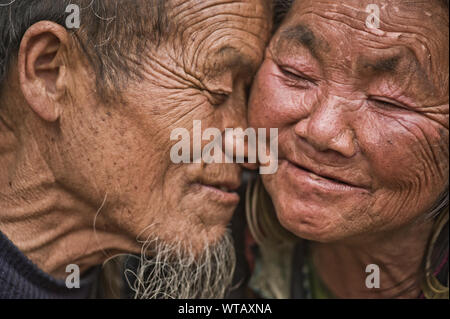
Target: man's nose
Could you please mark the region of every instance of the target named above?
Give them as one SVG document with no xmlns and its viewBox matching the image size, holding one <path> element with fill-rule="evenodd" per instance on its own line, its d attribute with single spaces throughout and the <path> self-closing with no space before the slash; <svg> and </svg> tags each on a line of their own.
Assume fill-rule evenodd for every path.
<svg viewBox="0 0 450 319">
<path fill-rule="evenodd" d="M 250 163 L 249 160 L 250 157 L 249 154 L 257 154 L 257 145 L 252 145 L 246 141 L 245 140 L 244 151 L 244 163 L 241 163 L 241 166 L 246 169 L 251 170 L 257 170 L 258 168 L 257 159 L 254 163 Z"/>
<path fill-rule="evenodd" d="M 222 139 L 223 143 L 222 147 L 224 155 L 229 158 L 229 163 L 240 163 L 245 169 L 255 170 L 258 168 L 257 159 L 257 144 L 258 138 L 256 129 L 239 126 L 237 127 L 229 127 L 224 130 Z"/>
<path fill-rule="evenodd" d="M 351 110 L 342 106 L 343 100 L 339 99 L 328 98 L 315 108 L 311 112 L 309 116 L 299 121 L 295 127 L 295 133 L 299 136 L 303 138 L 317 150 L 323 152 L 331 150 L 336 152 L 345 157 L 349 158 L 355 155 L 357 151 L 357 146 L 353 130 L 347 125 Z"/>
<path fill-rule="evenodd" d="M 223 124 L 224 128 L 236 129 L 241 128 L 244 132 L 248 127 L 247 110 L 247 106 L 243 103 L 234 103 L 232 106 L 224 110 L 223 117 Z M 242 159 L 243 163 L 239 163 L 242 167 L 250 170 L 254 170 L 258 169 L 258 165 L 255 160 L 255 163 L 249 163 L 249 158 L 253 157 L 249 154 L 257 154 L 257 147 L 256 143 L 250 143 L 250 139 L 248 138 L 239 141 L 235 140 L 234 142 L 229 139 L 226 139 L 224 133 L 223 140 L 223 144 L 224 154 L 227 146 L 226 143 L 230 143 L 233 142 L 233 145 L 228 145 L 229 149 L 231 148 L 233 150 L 233 154 L 236 155 L 239 147 L 237 143 L 243 144 L 243 150 Z M 234 162 L 238 159 L 234 158 Z M 257 129 L 254 130 L 257 132 Z M 257 135 L 256 138 L 257 141 Z"/>
</svg>

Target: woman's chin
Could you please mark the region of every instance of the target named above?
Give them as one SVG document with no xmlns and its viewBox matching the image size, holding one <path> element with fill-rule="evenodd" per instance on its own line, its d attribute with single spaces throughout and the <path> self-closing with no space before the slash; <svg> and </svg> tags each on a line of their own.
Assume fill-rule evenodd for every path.
<svg viewBox="0 0 450 319">
<path fill-rule="evenodd" d="M 328 210 L 324 211 L 320 210 L 315 211 L 306 209 L 307 208 L 299 209 L 297 205 L 294 209 L 287 209 L 287 207 L 283 207 L 283 209 L 277 209 L 277 217 L 283 227 L 298 237 L 306 240 L 327 243 L 338 241 L 344 239 L 350 235 L 346 232 L 346 227 L 342 227 L 341 223 L 336 219 L 337 215 Z"/>
</svg>

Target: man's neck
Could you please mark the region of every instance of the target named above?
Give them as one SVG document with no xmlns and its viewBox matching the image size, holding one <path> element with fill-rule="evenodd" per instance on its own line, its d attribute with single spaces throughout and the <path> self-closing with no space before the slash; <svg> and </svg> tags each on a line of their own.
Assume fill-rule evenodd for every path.
<svg viewBox="0 0 450 319">
<path fill-rule="evenodd" d="M 96 265 L 100 264 L 111 255 L 125 251 L 130 243 L 114 234 L 103 231 L 101 225 L 104 223 L 99 213 L 94 231 L 94 220 L 100 207 L 94 207 L 69 191 L 57 182 L 42 156 L 37 143 L 33 142 L 31 137 L 25 142 L 26 146 L 20 145 L 12 131 L 0 119 L 0 231 L 8 237 L 21 251 L 25 255 L 41 269 L 56 278 L 64 278 L 67 265 L 72 264 L 77 264 L 82 272 Z"/>
<path fill-rule="evenodd" d="M 312 248 L 313 261 L 319 275 L 326 286 L 336 297 L 343 298 L 417 298 L 420 293 L 420 279 L 422 263 L 432 226 L 430 221 L 422 224 L 415 224 L 401 231 L 397 231 L 392 234 L 385 234 L 378 239 L 359 243 L 339 243 L 325 244 L 313 243 Z M 376 273 L 371 269 L 366 269 L 367 266 L 373 264 L 379 267 L 379 278 L 380 288 L 368 288 L 365 283 L 368 276 Z"/>
</svg>

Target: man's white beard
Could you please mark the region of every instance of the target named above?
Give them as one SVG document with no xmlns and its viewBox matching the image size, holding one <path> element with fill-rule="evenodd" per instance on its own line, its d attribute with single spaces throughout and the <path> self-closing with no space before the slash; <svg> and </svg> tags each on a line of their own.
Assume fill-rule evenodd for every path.
<svg viewBox="0 0 450 319">
<path fill-rule="evenodd" d="M 218 299 L 224 297 L 231 285 L 236 261 L 234 248 L 231 236 L 228 231 L 220 241 L 212 245 L 205 243 L 202 252 L 198 254 L 194 254 L 192 247 L 181 242 L 174 244 L 167 244 L 157 240 L 151 240 L 144 243 L 137 272 L 131 274 L 135 282 L 128 283 L 135 294 L 133 298 L 140 299 Z M 151 246 L 152 257 L 145 255 Z M 130 277 L 129 269 L 126 277 Z"/>
</svg>

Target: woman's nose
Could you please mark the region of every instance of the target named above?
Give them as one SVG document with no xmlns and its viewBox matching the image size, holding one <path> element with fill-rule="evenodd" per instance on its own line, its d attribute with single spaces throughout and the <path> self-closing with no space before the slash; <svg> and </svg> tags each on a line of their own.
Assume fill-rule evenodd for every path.
<svg viewBox="0 0 450 319">
<path fill-rule="evenodd" d="M 308 117 L 302 119 L 295 125 L 295 133 L 299 136 L 303 138 L 317 150 L 323 152 L 331 150 L 336 152 L 347 158 L 353 157 L 357 151 L 357 146 L 354 131 L 347 125 L 350 112 L 347 108 L 343 108 L 340 102 L 328 99 L 325 103 L 322 103 L 312 110 Z"/>
</svg>

